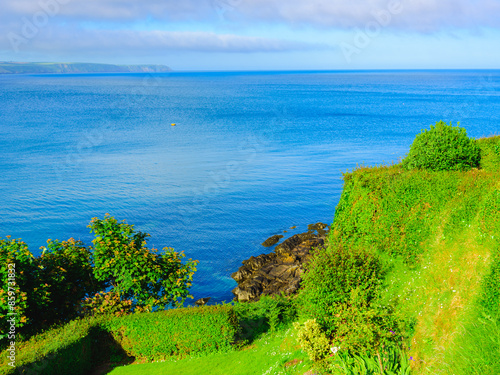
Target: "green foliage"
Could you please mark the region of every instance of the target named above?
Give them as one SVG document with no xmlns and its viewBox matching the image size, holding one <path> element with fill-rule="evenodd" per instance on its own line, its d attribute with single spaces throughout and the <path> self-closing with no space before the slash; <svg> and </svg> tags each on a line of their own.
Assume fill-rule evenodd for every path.
<svg viewBox="0 0 500 375">
<path fill-rule="evenodd" d="M 357 249 L 348 248 L 340 244 L 329 246 L 326 250 L 315 252 L 312 259 L 307 266 L 307 270 L 303 277 L 300 295 L 300 304 L 301 314 L 308 318 L 315 318 L 320 326 L 324 328 L 329 335 L 335 331 L 338 320 L 337 309 L 340 304 L 345 304 L 350 300 L 352 291 L 356 290 L 362 294 L 366 302 L 370 303 L 375 297 L 384 274 L 383 265 L 374 253 Z"/>
<path fill-rule="evenodd" d="M 157 309 L 163 309 L 171 305 L 181 306 L 187 297 L 191 297 L 188 290 L 192 283 L 192 277 L 196 269 L 197 261 L 190 260 L 184 264 L 182 263 L 183 253 L 179 253 L 170 248 L 164 248 L 162 253 L 155 249 L 147 249 L 145 238 L 150 235 L 140 232 L 135 232 L 132 225 L 127 224 L 124 220 L 121 224 L 113 217 L 106 214 L 104 221 L 94 217 L 89 225 L 95 236 L 93 242 L 94 246 L 95 276 L 99 281 L 109 283 L 123 300 L 133 300 L 135 306 L 150 311 Z"/>
<path fill-rule="evenodd" d="M 11 332 L 11 325 L 8 320 L 14 318 L 17 330 L 29 323 L 27 312 L 29 310 L 28 291 L 32 290 L 31 286 L 34 281 L 32 275 L 35 269 L 34 258 L 25 243 L 20 240 L 12 239 L 8 236 L 7 239 L 0 239 L 0 340 L 8 338 L 0 347 L 6 346 L 5 342 L 10 342 L 14 337 Z"/>
<path fill-rule="evenodd" d="M 102 337 L 102 333 L 98 328 L 96 319 L 74 320 L 62 327 L 50 330 L 35 336 L 24 342 L 16 341 L 17 351 L 15 367 L 11 367 L 8 363 L 8 357 L 4 351 L 0 358 L 0 375 L 15 374 L 61 375 L 72 374 L 80 375 L 88 374 L 102 356 L 102 347 L 95 342 Z"/>
<path fill-rule="evenodd" d="M 93 316 L 104 315 L 122 316 L 132 312 L 133 308 L 133 304 L 132 300 L 122 299 L 118 293 L 114 289 L 107 292 L 102 291 L 96 294 L 92 297 L 87 297 L 82 301 L 80 314 L 84 316 Z"/>
<path fill-rule="evenodd" d="M 479 302 L 480 306 L 484 308 L 487 313 L 497 316 L 500 316 L 500 249 L 497 249 L 493 254 L 489 273 L 485 277 L 483 280 L 480 298 L 479 297 Z"/>
<path fill-rule="evenodd" d="M 40 257 L 35 258 L 29 250 L 26 244 L 20 240 L 14 240 L 9 238 L 0 240 L 0 256 L 2 260 L 1 274 L 3 283 L 0 292 L 0 313 L 2 332 L 6 329 L 8 306 L 7 298 L 16 298 L 16 321 L 17 333 L 30 334 L 59 322 L 67 322 L 77 316 L 77 309 L 81 299 L 94 293 L 102 287 L 94 278 L 92 274 L 91 255 L 90 249 L 86 247 L 79 241 L 72 239 L 62 242 L 49 240 L 47 246 Z M 14 265 L 15 273 L 13 278 L 8 286 L 8 264 Z M 9 290 L 13 295 L 9 296 Z"/>
<path fill-rule="evenodd" d="M 461 171 L 479 167 L 480 159 L 480 150 L 476 142 L 468 137 L 465 130 L 457 125 L 457 126 L 448 125 L 442 121 L 438 121 L 435 125 L 431 125 L 430 130 L 424 130 L 417 136 L 411 146 L 409 153 L 402 163 L 404 169 L 425 169 L 437 171 L 459 170 Z"/>
<path fill-rule="evenodd" d="M 239 338 L 242 345 L 252 341 L 261 334 L 268 331 L 274 332 L 281 329 L 287 328 L 297 317 L 297 311 L 296 300 L 290 297 L 279 295 L 281 296 L 261 296 L 260 300 L 255 302 L 235 302 L 234 309 L 240 323 L 241 329 L 239 333 Z"/>
<path fill-rule="evenodd" d="M 49 326 L 57 322 L 66 322 L 77 317 L 79 304 L 82 299 L 89 296 L 105 287 L 94 278 L 92 270 L 92 257 L 91 248 L 84 245 L 81 241 L 71 238 L 67 241 L 49 240 L 40 257 L 35 259 L 38 267 L 37 282 L 41 285 L 46 286 L 44 298 L 38 300 L 32 319 L 38 320 L 40 325 Z"/>
<path fill-rule="evenodd" d="M 368 353 L 375 354 L 380 352 L 383 348 L 400 347 L 406 338 L 405 334 L 407 327 L 403 320 L 397 316 L 393 307 L 384 307 L 376 304 L 370 305 L 363 296 L 359 294 L 359 289 L 356 289 L 352 291 L 350 300 L 346 303 L 340 304 L 336 306 L 335 314 L 336 318 L 335 330 L 332 342 L 336 345 L 355 354 L 364 353 Z"/>
<path fill-rule="evenodd" d="M 299 324 L 298 322 L 294 323 L 294 327 L 297 331 L 297 340 L 301 347 L 307 354 L 312 361 L 320 361 L 326 357 L 329 350 L 330 342 L 325 332 L 315 319 L 311 319 L 306 321 L 303 325 Z"/>
<path fill-rule="evenodd" d="M 330 374 L 337 375 L 381 375 L 380 364 L 381 362 L 383 369 L 383 374 L 388 375 L 409 375 L 411 370 L 409 358 L 407 354 L 402 349 L 394 348 L 381 351 L 380 355 L 380 363 L 378 355 L 365 353 L 361 354 L 354 354 L 346 350 L 340 350 L 337 354 L 332 356 L 329 360 L 328 368 Z"/>
<path fill-rule="evenodd" d="M 204 307 L 174 309 L 152 313 L 138 313 L 108 320 L 104 325 L 105 329 L 113 334 L 116 340 L 130 356 L 152 360 L 164 359 L 169 356 L 181 356 L 197 354 L 204 354 L 231 350 L 239 328 L 238 321 L 231 305 L 213 305 Z"/>
</svg>

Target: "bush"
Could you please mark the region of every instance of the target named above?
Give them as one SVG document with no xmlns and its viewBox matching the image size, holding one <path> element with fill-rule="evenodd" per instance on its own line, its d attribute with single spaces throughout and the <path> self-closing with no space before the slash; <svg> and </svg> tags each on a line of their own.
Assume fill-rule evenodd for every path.
<svg viewBox="0 0 500 375">
<path fill-rule="evenodd" d="M 172 305 L 181 306 L 187 297 L 192 298 L 189 294 L 189 288 L 192 283 L 192 277 L 196 269 L 197 262 L 190 259 L 184 265 L 181 261 L 184 256 L 183 252 L 179 253 L 170 248 L 164 248 L 162 253 L 155 249 L 147 249 L 145 240 L 150 234 L 135 231 L 133 227 L 124 221 L 120 223 L 113 217 L 106 214 L 104 219 L 93 218 L 88 226 L 95 235 L 94 243 L 94 259 L 95 263 L 94 272 L 96 279 L 111 286 L 120 296 L 124 300 L 132 300 L 140 310 L 152 311 L 165 308 Z"/>
<path fill-rule="evenodd" d="M 239 334 L 239 338 L 242 344 L 250 342 L 261 334 L 269 330 L 274 331 L 288 327 L 297 317 L 297 311 L 296 300 L 292 297 L 278 295 L 274 296 L 268 296 L 262 295 L 259 301 L 251 302 L 236 302 L 234 306 L 234 310 L 240 322 L 241 330 Z"/>
<path fill-rule="evenodd" d="M 182 356 L 196 354 L 202 354 L 227 351 L 231 349 L 236 337 L 239 327 L 237 318 L 231 305 L 214 305 L 209 306 L 174 309 L 152 313 L 138 313 L 111 319 L 106 321 L 104 328 L 113 335 L 115 339 L 130 356 L 152 360 L 164 359 L 168 356 Z"/>
<path fill-rule="evenodd" d="M 33 291 L 33 287 L 34 279 L 33 274 L 36 269 L 34 258 L 25 243 L 20 240 L 12 239 L 8 235 L 6 239 L 0 239 L 0 343 L 0 349 L 6 346 L 6 343 L 15 340 L 14 332 L 11 333 L 11 326 L 10 319 L 15 319 L 15 326 L 19 333 L 19 329 L 29 323 L 27 314 L 29 307 L 28 292 Z"/>
<path fill-rule="evenodd" d="M 346 248 L 340 244 L 335 247 L 331 246 L 324 250 L 315 252 L 311 261 L 307 264 L 306 269 L 302 282 L 303 287 L 300 292 L 300 305 L 301 314 L 307 318 L 315 318 L 320 325 L 330 336 L 334 331 L 338 317 L 335 316 L 337 307 L 341 304 L 346 303 L 350 300 L 352 291 L 356 289 L 362 293 L 364 300 L 369 304 L 375 297 L 385 272 L 379 259 L 373 253 L 356 249 Z"/>
<path fill-rule="evenodd" d="M 81 375 L 88 374 L 95 366 L 102 357 L 102 349 L 95 341 L 102 338 L 102 332 L 99 330 L 95 319 L 74 320 L 60 328 L 53 329 L 32 337 L 26 342 L 16 342 L 17 350 L 14 367 L 10 366 L 6 351 L 2 353 L 0 360 L 0 375 L 15 374 L 62 375 L 70 374 Z"/>
<path fill-rule="evenodd" d="M 297 340 L 301 347 L 307 354 L 312 361 L 319 361 L 327 357 L 330 342 L 322 328 L 316 321 L 316 319 L 307 320 L 302 326 L 298 322 L 294 323 L 294 327 L 297 331 Z"/>
<path fill-rule="evenodd" d="M 404 169 L 427 169 L 436 171 L 453 170 L 461 171 L 479 167 L 480 159 L 480 149 L 474 140 L 470 139 L 467 135 L 465 129 L 458 126 L 448 125 L 442 121 L 438 121 L 435 126 L 431 125 L 430 130 L 425 130 L 418 134 L 411 146 L 409 153 L 402 163 Z"/>
</svg>

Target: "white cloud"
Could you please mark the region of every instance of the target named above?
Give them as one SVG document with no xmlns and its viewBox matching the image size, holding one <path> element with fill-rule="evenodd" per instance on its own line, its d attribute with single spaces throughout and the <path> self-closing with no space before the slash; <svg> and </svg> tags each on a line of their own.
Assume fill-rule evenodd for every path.
<svg viewBox="0 0 500 375">
<path fill-rule="evenodd" d="M 58 27 L 42 29 L 30 38 L 25 38 L 21 28 L 18 33 L 14 33 L 21 38 L 17 46 L 20 51 L 28 50 L 42 52 L 59 51 L 57 52 L 108 51 L 112 53 L 122 52 L 127 54 L 147 51 L 159 53 L 167 51 L 182 51 L 244 53 L 261 52 L 282 52 L 329 48 L 328 46 L 304 43 L 268 38 L 252 37 L 227 34 L 218 34 L 211 32 L 181 32 L 159 31 L 111 30 L 96 30 L 62 29 Z M 12 49 L 11 40 L 13 34 L 9 34 L 0 38 L 0 49 L 7 50 Z"/>
<path fill-rule="evenodd" d="M 322 0 L 136 0 L 2 0 L 2 18 L 31 16 L 42 8 L 42 4 L 52 4 L 53 9 L 57 8 L 58 17 L 66 19 L 70 22 L 89 21 L 102 21 L 125 22 L 152 19 L 163 21 L 197 21 L 220 22 L 221 13 L 226 20 L 237 20 L 243 24 L 250 25 L 261 22 L 280 23 L 291 25 L 307 25 L 319 27 L 345 28 L 362 27 L 372 20 L 374 13 L 386 11 L 394 3 L 400 3 L 401 12 L 393 17 L 388 27 L 397 30 L 424 32 L 431 32 L 449 28 L 460 28 L 500 27 L 500 0 Z"/>
</svg>

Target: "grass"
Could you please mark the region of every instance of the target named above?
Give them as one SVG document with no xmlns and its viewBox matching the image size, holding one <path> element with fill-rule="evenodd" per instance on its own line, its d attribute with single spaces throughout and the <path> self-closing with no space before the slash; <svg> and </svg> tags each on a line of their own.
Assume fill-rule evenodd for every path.
<svg viewBox="0 0 500 375">
<path fill-rule="evenodd" d="M 312 368 L 313 364 L 302 351 L 296 342 L 295 331 L 291 328 L 271 333 L 267 333 L 248 346 L 240 350 L 222 354 L 216 354 L 195 358 L 191 357 L 179 360 L 167 360 L 163 362 L 129 365 L 116 368 L 109 374 L 114 375 L 125 375 L 129 374 L 138 375 L 145 374 L 168 375 L 172 374 L 193 375 L 205 374 L 218 375 L 260 375 L 301 375 Z"/>
</svg>

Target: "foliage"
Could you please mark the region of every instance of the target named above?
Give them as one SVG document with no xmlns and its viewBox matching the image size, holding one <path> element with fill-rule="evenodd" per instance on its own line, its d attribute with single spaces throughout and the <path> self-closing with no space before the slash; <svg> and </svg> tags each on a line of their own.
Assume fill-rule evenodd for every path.
<svg viewBox="0 0 500 375">
<path fill-rule="evenodd" d="M 9 342 L 14 338 L 11 333 L 11 325 L 8 320 L 14 317 L 17 330 L 29 323 L 27 312 L 29 309 L 28 292 L 33 281 L 32 274 L 35 269 L 34 258 L 25 243 L 20 240 L 12 239 L 8 236 L 7 239 L 0 239 L 0 341 L 7 337 Z M 0 347 L 5 346 L 4 341 Z"/>
<path fill-rule="evenodd" d="M 16 364 L 14 368 L 7 364 L 8 359 L 4 351 L 0 358 L 0 375 L 15 374 L 62 375 L 71 374 L 82 375 L 87 374 L 102 357 L 102 347 L 96 343 L 103 336 L 98 327 L 98 321 L 94 319 L 86 319 L 73 321 L 59 328 L 52 329 L 32 337 L 26 342 L 16 342 L 17 347 Z"/>
<path fill-rule="evenodd" d="M 102 291 L 96 294 L 92 297 L 88 297 L 82 300 L 80 314 L 84 316 L 112 315 L 117 316 L 122 316 L 132 312 L 133 308 L 133 304 L 132 300 L 126 300 L 121 298 L 119 294 L 114 289 L 107 292 Z"/>
<path fill-rule="evenodd" d="M 34 257 L 25 243 L 20 240 L 8 239 L 0 241 L 0 256 L 2 260 L 2 288 L 0 292 L 0 304 L 2 332 L 4 332 L 8 307 L 5 297 L 8 293 L 7 276 L 9 264 L 15 265 L 15 277 L 10 286 L 15 289 L 16 305 L 16 323 L 17 333 L 31 333 L 59 322 L 66 322 L 76 317 L 77 313 L 77 308 L 81 299 L 93 293 L 101 287 L 92 275 L 91 252 L 79 241 L 72 239 L 62 242 L 49 240 L 47 246 L 40 257 Z"/>
<path fill-rule="evenodd" d="M 182 263 L 183 253 L 179 253 L 170 248 L 164 248 L 162 253 L 155 249 L 147 249 L 145 240 L 149 235 L 145 233 L 134 231 L 133 226 L 124 222 L 120 223 L 113 217 L 106 214 L 104 221 L 93 217 L 89 226 L 95 237 L 93 241 L 94 247 L 94 274 L 98 281 L 109 283 L 124 300 L 132 300 L 137 307 L 151 311 L 158 309 L 163 309 L 171 305 L 181 306 L 187 297 L 191 297 L 188 290 L 191 285 L 197 262 L 190 259 L 184 264 Z"/>
<path fill-rule="evenodd" d="M 383 374 L 388 375 L 409 375 L 411 370 L 409 357 L 404 350 L 396 348 L 381 351 L 380 363 L 378 356 L 366 353 L 358 354 L 354 354 L 346 350 L 341 350 L 336 354 L 331 356 L 328 363 L 329 373 L 336 375 L 381 375 L 380 364 L 382 362 L 383 370 Z"/>
<path fill-rule="evenodd" d="M 320 361 L 326 357 L 329 350 L 330 342 L 325 332 L 315 319 L 311 319 L 306 321 L 303 325 L 299 324 L 298 322 L 294 323 L 294 328 L 298 331 L 297 336 L 298 343 L 307 354 L 312 361 Z"/>
<path fill-rule="evenodd" d="M 316 251 L 312 259 L 306 266 L 307 270 L 303 277 L 300 295 L 300 304 L 301 314 L 308 318 L 315 318 L 320 326 L 325 329 L 328 335 L 333 333 L 338 322 L 337 311 L 338 306 L 348 302 L 352 291 L 356 289 L 359 293 L 363 293 L 363 297 L 368 304 L 375 298 L 379 286 L 384 274 L 383 265 L 374 253 L 356 249 L 352 249 L 340 244 L 328 247 L 325 251 Z"/>
<path fill-rule="evenodd" d="M 335 315 L 337 317 L 336 322 L 334 335 L 332 340 L 335 346 L 339 346 L 355 354 L 364 353 L 379 354 L 382 348 L 399 347 L 406 338 L 404 333 L 407 328 L 405 323 L 397 316 L 392 308 L 386 308 L 376 305 L 370 306 L 363 297 L 358 294 L 360 290 L 356 289 L 351 292 L 351 298 L 348 302 L 336 306 Z"/>
<path fill-rule="evenodd" d="M 232 345 L 235 341 L 239 327 L 237 318 L 231 305 L 213 305 L 209 306 L 174 309 L 152 313 L 138 313 L 108 320 L 104 325 L 105 329 L 113 334 L 115 339 L 130 356 L 152 360 L 164 359 L 168 356 L 182 356 L 203 353 L 223 352 L 232 349 Z"/>
<path fill-rule="evenodd" d="M 447 125 L 444 121 L 439 121 L 435 125 L 431 125 L 430 130 L 423 130 L 415 139 L 406 158 L 403 160 L 402 164 L 405 169 L 425 169 L 437 171 L 459 170 L 461 171 L 479 167 L 480 159 L 480 150 L 476 142 L 468 137 L 464 128 L 458 126 Z"/>
<path fill-rule="evenodd" d="M 37 303 L 37 307 L 32 320 L 36 319 L 44 326 L 49 326 L 57 322 L 66 322 L 76 317 L 80 301 L 84 298 L 89 296 L 102 289 L 104 285 L 96 280 L 93 275 L 91 248 L 85 246 L 81 241 L 71 238 L 67 241 L 49 240 L 40 257 L 35 259 L 38 267 L 37 282 L 41 285 L 47 286 L 45 298 Z"/>
<path fill-rule="evenodd" d="M 274 332 L 280 329 L 286 328 L 297 318 L 297 310 L 296 301 L 294 298 L 281 295 L 276 296 L 261 296 L 260 301 L 250 302 L 236 302 L 234 305 L 234 310 L 240 322 L 241 329 L 239 335 L 239 339 L 242 340 L 242 344 L 253 341 L 258 336 L 263 333 L 269 331 Z"/>
</svg>

